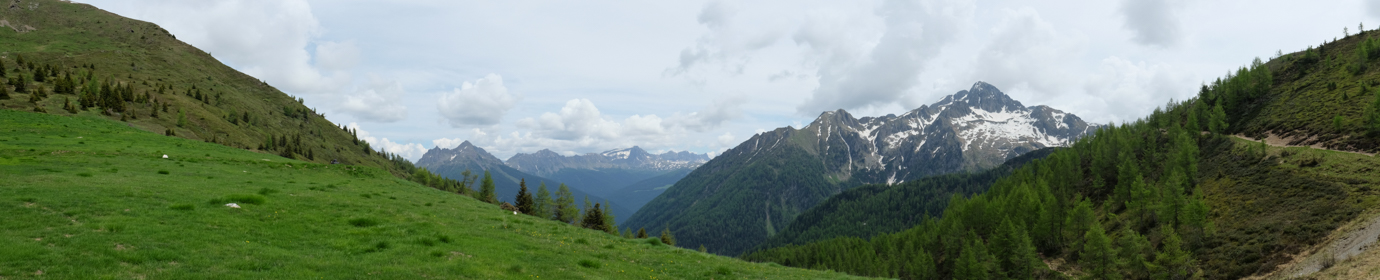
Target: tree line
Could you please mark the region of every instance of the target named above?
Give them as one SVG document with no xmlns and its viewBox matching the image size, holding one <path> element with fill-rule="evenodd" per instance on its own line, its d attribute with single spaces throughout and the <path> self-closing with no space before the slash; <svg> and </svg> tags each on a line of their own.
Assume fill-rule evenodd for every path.
<svg viewBox="0 0 1380 280">
<path fill-rule="evenodd" d="M 535 194 L 529 191 L 524 179 L 520 179 L 519 185 L 520 189 L 514 200 L 516 205 L 510 205 L 505 202 L 500 203 L 495 193 L 496 186 L 489 171 L 484 171 L 482 178 L 468 170 L 462 171 L 459 181 L 432 173 L 427 168 L 416 168 L 409 179 L 423 185 L 445 191 L 467 196 L 484 202 L 501 206 L 523 214 L 552 220 L 589 229 L 601 231 L 626 238 L 648 238 L 645 228 L 640 228 L 635 234 L 629 227 L 620 232 L 608 202 L 592 204 L 588 197 L 584 198 L 583 207 L 576 207 L 575 196 L 568 186 L 563 183 L 559 184 L 554 196 L 544 182 L 540 183 Z M 663 230 L 659 238 L 664 244 L 675 245 L 677 241 L 669 228 Z"/>
</svg>

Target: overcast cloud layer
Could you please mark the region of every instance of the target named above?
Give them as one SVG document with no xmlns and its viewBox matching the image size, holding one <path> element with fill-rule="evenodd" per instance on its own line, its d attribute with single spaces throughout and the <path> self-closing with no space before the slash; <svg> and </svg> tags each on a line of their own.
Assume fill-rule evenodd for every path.
<svg viewBox="0 0 1380 280">
<path fill-rule="evenodd" d="M 1354 33 L 1360 23 L 1380 28 L 1380 1 L 1333 2 L 1134 0 L 1108 1 L 828 1 L 806 0 L 723 1 L 486 1 L 240 0 L 206 1 L 150 0 L 89 0 L 93 5 L 129 17 L 153 22 L 231 66 L 268 83 L 326 112 L 330 120 L 360 129 L 361 137 L 375 147 L 415 160 L 432 147 L 452 148 L 467 139 L 502 158 L 543 148 L 571 155 L 637 145 L 655 151 L 720 152 L 765 129 L 806 124 L 823 111 L 845 109 L 860 117 L 904 112 L 966 88 L 976 81 L 987 81 L 1028 105 L 1049 105 L 1098 123 L 1123 122 L 1142 117 L 1168 101 L 1192 97 L 1198 86 L 1256 58 L 1269 59 L 1278 51 L 1293 52 L 1342 36 L 1343 27 Z"/>
</svg>

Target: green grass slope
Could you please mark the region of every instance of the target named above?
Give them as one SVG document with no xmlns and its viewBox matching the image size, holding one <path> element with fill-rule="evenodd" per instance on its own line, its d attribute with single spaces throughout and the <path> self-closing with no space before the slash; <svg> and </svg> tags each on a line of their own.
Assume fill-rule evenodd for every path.
<svg viewBox="0 0 1380 280">
<path fill-rule="evenodd" d="M 402 180 L 379 168 L 309 163 L 203 142 L 145 132 L 99 116 L 68 117 L 0 109 L 0 209 L 0 278 L 352 279 L 357 278 L 390 279 L 606 278 L 610 279 L 849 278 L 841 274 L 750 263 L 636 239 L 628 239 L 500 210 L 492 205 Z M 225 203 L 237 203 L 242 208 L 225 207 Z"/>
<path fill-rule="evenodd" d="M 410 163 L 370 151 L 368 145 L 294 98 L 257 79 L 224 65 L 205 52 L 178 40 L 165 30 L 151 23 L 130 19 L 83 4 L 54 0 L 23 1 L 18 8 L 0 8 L 0 18 L 11 25 L 31 28 L 0 28 L 0 68 L 4 68 L 2 91 L 11 93 L 9 99 L 0 98 L 0 108 L 29 111 L 39 110 L 58 115 L 89 114 L 126 122 L 134 127 L 161 134 L 170 131 L 179 137 L 221 144 L 320 163 L 338 160 L 347 164 L 385 168 L 400 176 L 412 172 Z M 93 100 L 90 107 L 81 108 L 82 99 Z M 71 102 L 77 111 L 64 110 L 66 103 Z M 73 90 L 62 91 L 69 78 Z M 274 145 L 262 146 L 275 137 Z"/>
</svg>

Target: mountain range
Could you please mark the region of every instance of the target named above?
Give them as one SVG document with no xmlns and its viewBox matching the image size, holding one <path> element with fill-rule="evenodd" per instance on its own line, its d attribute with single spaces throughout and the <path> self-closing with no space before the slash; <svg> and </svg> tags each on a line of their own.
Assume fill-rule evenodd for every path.
<svg viewBox="0 0 1380 280">
<path fill-rule="evenodd" d="M 1024 153 L 1047 147 L 1067 146 L 1098 127 L 1085 122 L 1075 115 L 1046 106 L 1025 106 L 986 82 L 977 82 L 972 87 L 900 115 L 856 118 L 844 110 L 825 112 L 808 125 L 799 129 L 785 127 L 757 134 L 693 171 L 627 220 L 626 226 L 659 231 L 669 225 L 687 247 L 705 246 L 715 254 L 736 255 L 765 240 L 787 226 L 797 215 L 845 189 L 863 184 L 892 184 L 934 175 L 991 168 Z"/>
<path fill-rule="evenodd" d="M 666 188 L 638 186 L 663 184 L 668 185 L 680 179 L 691 169 L 708 160 L 706 155 L 687 152 L 667 152 L 660 154 L 651 154 L 636 146 L 630 148 L 573 156 L 565 156 L 546 149 L 530 154 L 518 153 L 505 162 L 467 141 L 450 149 L 437 147 L 426 152 L 416 163 L 417 167 L 426 168 L 433 173 L 451 178 L 463 178 L 462 173 L 467 170 L 480 176 L 487 170 L 495 180 L 496 194 L 501 201 L 512 202 L 520 188 L 519 181 L 526 180 L 529 191 L 536 193 L 540 184 L 545 183 L 554 196 L 559 184 L 565 183 L 575 195 L 577 202 L 588 196 L 592 202 L 610 201 L 617 223 L 626 220 L 640 207 Z M 625 194 L 619 190 L 629 186 L 636 187 Z"/>
</svg>

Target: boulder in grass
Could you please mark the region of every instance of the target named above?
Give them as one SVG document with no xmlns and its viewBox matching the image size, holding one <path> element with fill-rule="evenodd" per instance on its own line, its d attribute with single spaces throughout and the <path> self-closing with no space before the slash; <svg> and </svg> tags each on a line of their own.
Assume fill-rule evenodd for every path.
<svg viewBox="0 0 1380 280">
<path fill-rule="evenodd" d="M 224 205 L 231 208 L 237 208 L 235 209 L 242 208 L 236 203 L 229 203 L 227 204 Z"/>
<path fill-rule="evenodd" d="M 162 158 L 166 159 L 169 157 L 165 154 L 161 156 L 163 157 Z"/>
</svg>

